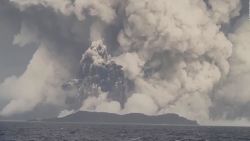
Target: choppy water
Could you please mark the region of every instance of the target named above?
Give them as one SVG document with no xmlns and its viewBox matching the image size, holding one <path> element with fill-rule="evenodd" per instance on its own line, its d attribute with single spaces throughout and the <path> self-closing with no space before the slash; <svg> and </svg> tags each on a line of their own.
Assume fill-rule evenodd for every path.
<svg viewBox="0 0 250 141">
<path fill-rule="evenodd" d="M 136 125 L 105 125 L 87 124 L 65 123 L 39 123 L 17 122 L 0 122 L 0 141 L 250 141 L 250 128 L 232 127 L 197 127 L 165 126 L 160 126 L 154 125 L 150 126 Z"/>
</svg>

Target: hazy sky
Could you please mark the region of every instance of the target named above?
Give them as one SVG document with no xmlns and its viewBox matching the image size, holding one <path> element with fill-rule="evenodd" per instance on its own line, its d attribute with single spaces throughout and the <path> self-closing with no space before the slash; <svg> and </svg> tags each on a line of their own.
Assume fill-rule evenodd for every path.
<svg viewBox="0 0 250 141">
<path fill-rule="evenodd" d="M 0 81 L 2 82 L 6 78 L 12 75 L 19 75 L 23 73 L 25 71 L 26 67 L 30 60 L 33 54 L 36 49 L 36 47 L 27 47 L 21 48 L 15 45 L 13 45 L 13 40 L 15 35 L 19 32 L 20 24 L 18 20 L 19 19 L 14 20 L 5 17 L 4 12 L 3 13 L 4 10 L 1 6 L 0 11 L 0 44 L 0 69 L 1 67 L 0 76 Z M 13 18 L 15 19 L 14 15 Z"/>
</svg>

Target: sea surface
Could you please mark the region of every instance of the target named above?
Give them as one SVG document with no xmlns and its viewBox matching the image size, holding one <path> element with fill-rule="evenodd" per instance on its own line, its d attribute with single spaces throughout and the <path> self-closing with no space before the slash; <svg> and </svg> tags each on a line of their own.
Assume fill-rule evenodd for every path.
<svg viewBox="0 0 250 141">
<path fill-rule="evenodd" d="M 192 126 L 178 126 L 156 125 L 135 125 L 101 124 L 91 124 L 63 123 L 23 122 L 0 122 L 0 141 L 250 141 L 250 128 L 242 127 L 214 127 Z"/>
</svg>

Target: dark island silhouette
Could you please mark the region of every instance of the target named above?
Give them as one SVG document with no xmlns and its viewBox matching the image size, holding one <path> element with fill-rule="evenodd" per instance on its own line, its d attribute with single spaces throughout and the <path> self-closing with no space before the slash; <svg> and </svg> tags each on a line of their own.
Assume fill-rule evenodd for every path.
<svg viewBox="0 0 250 141">
<path fill-rule="evenodd" d="M 142 114 L 137 113 L 133 113 L 124 115 L 113 114 L 111 113 L 93 112 L 79 111 L 79 112 L 72 114 L 62 118 L 55 118 L 43 120 L 43 121 L 50 122 L 73 122 L 92 123 L 100 123 L 129 124 L 158 124 L 177 125 L 187 125 L 198 126 L 198 123 L 195 121 L 187 119 L 176 114 L 167 114 L 155 116 L 150 116 Z"/>
</svg>

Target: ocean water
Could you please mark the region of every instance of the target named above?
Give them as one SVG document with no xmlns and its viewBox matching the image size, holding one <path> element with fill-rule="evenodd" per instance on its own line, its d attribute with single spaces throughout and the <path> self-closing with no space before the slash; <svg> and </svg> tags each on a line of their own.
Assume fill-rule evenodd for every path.
<svg viewBox="0 0 250 141">
<path fill-rule="evenodd" d="M 120 125 L 116 124 L 112 125 L 104 124 L 88 124 L 66 123 L 42 123 L 20 122 L 0 122 L 0 141 L 250 141 L 250 128 L 238 127 L 211 127 L 180 126 L 146 125 Z"/>
</svg>

